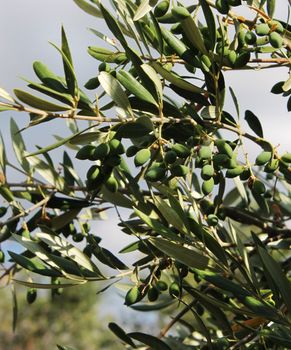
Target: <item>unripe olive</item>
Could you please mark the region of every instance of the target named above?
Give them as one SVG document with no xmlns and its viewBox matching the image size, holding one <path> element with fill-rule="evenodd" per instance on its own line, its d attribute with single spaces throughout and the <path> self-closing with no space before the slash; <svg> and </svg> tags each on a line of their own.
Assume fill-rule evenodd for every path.
<svg viewBox="0 0 291 350">
<path fill-rule="evenodd" d="M 203 181 L 202 186 L 202 190 L 205 196 L 206 195 L 207 195 L 212 192 L 212 191 L 214 187 L 214 180 L 215 179 L 211 178 L 208 180 Z"/>
<path fill-rule="evenodd" d="M 5 259 L 5 255 L 3 251 L 1 249 L 0 252 L 0 263 L 4 263 Z"/>
<path fill-rule="evenodd" d="M 185 158 L 189 156 L 190 154 L 190 150 L 186 146 L 182 144 L 177 143 L 172 147 L 172 151 L 174 151 L 178 157 L 183 158 Z"/>
<path fill-rule="evenodd" d="M 212 176 L 213 178 L 214 173 L 214 169 L 212 165 L 208 164 L 204 165 L 201 171 L 201 176 L 203 180 L 209 180 Z"/>
<path fill-rule="evenodd" d="M 149 149 L 147 147 L 146 149 L 142 149 L 137 152 L 134 159 L 134 162 L 136 166 L 141 166 L 145 164 L 150 158 L 151 157 L 151 153 Z"/>
<path fill-rule="evenodd" d="M 262 36 L 267 35 L 270 31 L 270 29 L 267 23 L 259 23 L 261 24 L 257 24 L 255 28 L 256 33 L 258 36 Z"/>
<path fill-rule="evenodd" d="M 165 168 L 161 167 L 152 167 L 146 172 L 145 177 L 145 178 L 147 181 L 154 182 L 159 181 L 163 179 L 166 173 L 166 172 Z"/>
<path fill-rule="evenodd" d="M 160 291 L 166 291 L 168 289 L 168 285 L 165 281 L 159 280 L 156 284 L 157 289 Z"/>
<path fill-rule="evenodd" d="M 126 152 L 126 156 L 128 157 L 132 157 L 135 156 L 139 149 L 139 148 L 134 145 L 130 145 L 132 146 L 129 146 Z"/>
<path fill-rule="evenodd" d="M 156 17 L 160 17 L 164 16 L 167 12 L 170 4 L 168 0 L 164 0 L 157 4 L 154 10 L 154 16 Z"/>
<path fill-rule="evenodd" d="M 264 168 L 264 171 L 267 173 L 271 173 L 277 170 L 279 166 L 279 160 L 277 159 L 272 159 L 269 163 L 268 162 Z"/>
<path fill-rule="evenodd" d="M 121 156 L 119 155 L 113 155 L 109 157 L 105 160 L 105 164 L 110 167 L 114 167 L 119 165 L 121 162 Z"/>
<path fill-rule="evenodd" d="M 259 166 L 264 165 L 271 160 L 272 156 L 272 152 L 266 151 L 262 151 L 257 157 L 255 163 Z"/>
<path fill-rule="evenodd" d="M 149 288 L 147 295 L 149 301 L 152 302 L 156 301 L 158 298 L 160 293 L 158 289 L 154 286 L 153 286 Z"/>
<path fill-rule="evenodd" d="M 29 290 L 28 290 L 26 295 L 26 299 L 29 305 L 30 304 L 31 304 L 36 300 L 37 296 L 37 290 L 34 288 L 29 288 Z"/>
<path fill-rule="evenodd" d="M 134 286 L 128 291 L 125 297 L 125 305 L 129 306 L 141 300 L 142 296 L 140 290 L 138 286 Z"/>
<path fill-rule="evenodd" d="M 226 172 L 226 177 L 231 178 L 232 178 L 236 177 L 240 175 L 244 172 L 245 168 L 242 166 L 237 166 L 237 167 L 230 169 L 229 168 Z"/>
<path fill-rule="evenodd" d="M 226 167 L 229 169 L 233 169 L 237 167 L 238 165 L 236 160 L 233 156 L 231 159 L 230 157 L 226 163 Z"/>
<path fill-rule="evenodd" d="M 237 57 L 236 51 L 232 50 L 230 50 L 228 55 L 228 59 L 231 66 L 233 67 L 235 64 Z"/>
<path fill-rule="evenodd" d="M 250 52 L 246 52 L 248 51 L 244 52 L 243 52 L 238 55 L 234 66 L 236 68 L 241 68 L 243 67 L 249 62 L 250 58 Z"/>
<path fill-rule="evenodd" d="M 277 48 L 277 49 L 282 47 L 283 43 L 283 39 L 281 35 L 279 33 L 275 32 L 271 32 L 269 35 L 269 41 L 271 45 L 275 48 Z"/>
<path fill-rule="evenodd" d="M 124 153 L 125 152 L 124 148 L 122 144 L 119 140 L 115 139 L 113 139 L 109 141 L 110 151 L 110 155 L 120 155 Z"/>
<path fill-rule="evenodd" d="M 233 7 L 237 6 L 240 6 L 241 4 L 241 0 L 227 0 L 227 1 L 230 6 L 235 6 Z"/>
<path fill-rule="evenodd" d="M 284 153 L 286 154 L 282 155 L 281 159 L 285 162 L 287 163 L 291 163 L 291 153 Z"/>
<path fill-rule="evenodd" d="M 257 38 L 254 32 L 250 31 L 249 31 L 247 32 L 246 32 L 245 36 L 245 40 L 246 44 L 251 45 L 255 44 L 257 39 Z"/>
<path fill-rule="evenodd" d="M 213 214 L 209 214 L 211 215 L 208 215 L 207 220 L 208 225 L 211 226 L 216 226 L 218 224 L 219 220 L 217 216 Z"/>
<path fill-rule="evenodd" d="M 215 4 L 216 8 L 221 14 L 226 14 L 224 15 L 228 14 L 229 10 L 230 10 L 230 6 L 228 4 L 227 0 L 216 0 Z"/>
<path fill-rule="evenodd" d="M 229 157 L 225 154 L 218 154 L 220 153 L 213 155 L 213 163 L 214 167 L 218 169 L 226 167 L 227 164 L 229 160 Z"/>
<path fill-rule="evenodd" d="M 167 164 L 171 164 L 175 163 L 175 162 L 177 158 L 177 153 L 175 151 L 171 150 L 165 153 L 165 155 L 164 159 Z"/>
<path fill-rule="evenodd" d="M 198 156 L 202 159 L 210 159 L 212 156 L 212 151 L 210 147 L 208 146 L 203 146 L 199 149 Z"/>
<path fill-rule="evenodd" d="M 266 190 L 264 183 L 263 184 L 260 180 L 256 179 L 255 179 L 252 186 L 252 191 L 253 191 L 258 194 L 264 194 Z"/>
<path fill-rule="evenodd" d="M 215 141 L 215 144 L 220 153 L 226 154 L 229 158 L 231 158 L 233 154 L 233 151 L 231 146 L 224 140 L 219 139 Z"/>
<path fill-rule="evenodd" d="M 108 155 L 110 151 L 110 147 L 108 143 L 100 143 L 95 149 L 91 157 L 92 158 L 95 160 L 101 159 L 101 160 L 103 159 Z"/>
<path fill-rule="evenodd" d="M 98 77 L 94 77 L 90 79 L 89 79 L 84 86 L 86 89 L 90 90 L 94 90 L 98 88 L 100 84 L 99 79 Z"/>
<path fill-rule="evenodd" d="M 179 284 L 175 282 L 172 282 L 170 286 L 169 287 L 169 294 L 173 297 L 179 298 L 177 297 L 179 297 L 181 292 Z"/>
<path fill-rule="evenodd" d="M 110 72 L 111 68 L 109 64 L 107 62 L 104 62 L 100 63 L 100 64 L 98 68 L 99 72 L 105 71 L 106 72 Z"/>
<path fill-rule="evenodd" d="M 91 166 L 87 172 L 87 179 L 91 181 L 94 181 L 99 177 L 100 173 L 100 167 L 96 165 L 92 165 L 94 166 Z"/>
<path fill-rule="evenodd" d="M 174 24 L 173 24 L 171 28 L 170 27 L 170 31 L 174 34 L 181 34 L 183 33 L 183 29 L 181 23 L 179 22 Z M 191 65 L 190 67 L 192 67 Z"/>
<path fill-rule="evenodd" d="M 81 233 L 75 233 L 72 237 L 73 241 L 76 242 L 82 242 L 84 238 L 84 235 Z"/>
<path fill-rule="evenodd" d="M 272 30 L 274 30 L 279 33 L 283 33 L 284 32 L 284 28 L 282 24 L 278 21 L 274 20 L 272 20 L 268 22 L 268 24 Z"/>
<path fill-rule="evenodd" d="M 94 152 L 95 148 L 93 145 L 85 145 L 78 151 L 75 157 L 78 159 L 83 160 L 85 160 L 90 159 Z"/>
<path fill-rule="evenodd" d="M 239 44 L 241 47 L 245 45 L 246 43 L 245 38 L 246 32 L 242 29 L 240 29 L 237 36 Z"/>
<path fill-rule="evenodd" d="M 178 177 L 182 177 L 188 174 L 189 170 L 189 168 L 187 166 L 183 165 L 176 165 L 172 167 L 171 168 L 170 170 L 172 175 Z"/>
<path fill-rule="evenodd" d="M 115 193 L 116 191 L 117 193 L 118 187 L 118 183 L 114 176 L 112 174 L 107 180 L 105 183 L 106 188 L 111 192 Z"/>
<path fill-rule="evenodd" d="M 246 168 L 240 175 L 240 179 L 244 181 L 249 179 L 251 175 L 250 169 L 248 168 Z"/>
</svg>

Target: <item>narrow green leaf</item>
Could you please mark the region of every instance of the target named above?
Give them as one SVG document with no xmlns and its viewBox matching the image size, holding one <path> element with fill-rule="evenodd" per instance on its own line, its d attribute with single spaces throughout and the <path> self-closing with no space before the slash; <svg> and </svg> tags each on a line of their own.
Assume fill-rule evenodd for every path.
<svg viewBox="0 0 291 350">
<path fill-rule="evenodd" d="M 142 64 L 141 67 L 145 73 L 153 83 L 155 87 L 156 93 L 158 97 L 158 101 L 160 106 L 162 106 L 163 96 L 163 87 L 160 79 L 155 70 L 150 65 L 146 64 Z"/>
<path fill-rule="evenodd" d="M 66 275 L 65 271 L 60 268 L 49 256 L 49 255 L 45 250 L 45 249 L 40 246 L 38 242 L 32 240 L 26 237 L 21 236 L 16 234 L 12 234 L 13 238 L 20 244 L 28 250 L 34 254 L 40 259 L 50 266 L 62 272 L 63 275 Z"/>
<path fill-rule="evenodd" d="M 257 248 L 261 259 L 265 267 L 268 271 L 271 277 L 278 288 L 285 303 L 288 309 L 289 313 L 291 313 L 291 301 L 290 297 L 291 293 L 291 284 L 290 282 L 284 274 L 281 268 L 277 262 L 271 257 L 265 249 L 258 246 Z"/>
<path fill-rule="evenodd" d="M 63 26 L 62 25 L 61 31 L 62 43 L 61 50 L 63 54 L 62 56 L 63 58 L 63 64 L 65 75 L 67 86 L 72 96 L 76 96 L 77 94 L 77 86 L 76 77 L 74 71 L 73 63 L 71 54 L 66 34 Z"/>
<path fill-rule="evenodd" d="M 177 229 L 180 233 L 183 233 L 187 234 L 188 232 L 183 221 L 183 220 L 176 211 L 161 198 L 156 196 L 153 196 L 153 197 L 155 204 L 166 220 L 167 222 Z"/>
<path fill-rule="evenodd" d="M 12 302 L 13 307 L 12 314 L 13 318 L 12 321 L 12 325 L 13 333 L 16 329 L 17 322 L 18 316 L 18 308 L 17 297 L 15 288 L 14 284 L 11 284 Z"/>
<path fill-rule="evenodd" d="M 56 270 L 47 268 L 47 267 L 40 262 L 37 258 L 32 258 L 28 259 L 28 258 L 22 255 L 14 253 L 15 252 L 8 251 L 9 254 L 14 261 L 15 262 L 22 267 L 30 271 L 44 276 L 57 277 L 61 277 L 62 275 L 61 273 Z"/>
<path fill-rule="evenodd" d="M 71 143 L 75 143 L 73 142 L 76 137 L 83 134 L 85 131 L 93 127 L 91 126 L 89 126 L 89 127 L 65 138 L 61 138 L 60 141 L 57 142 L 53 144 L 43 148 L 41 148 L 37 151 L 25 155 L 26 158 L 31 157 L 36 155 L 45 153 L 57 148 L 71 141 Z M 96 138 L 93 140 L 96 141 Z M 96 135 L 96 133 L 93 134 Z"/>
<path fill-rule="evenodd" d="M 138 8 L 137 9 L 133 19 L 135 21 L 137 21 L 143 17 L 150 12 L 153 7 L 150 3 L 150 0 L 142 0 Z"/>
<path fill-rule="evenodd" d="M 65 88 L 63 80 L 51 71 L 46 65 L 39 61 L 35 61 L 33 64 L 33 68 L 35 73 L 41 82 L 47 87 L 55 91 L 62 93 L 66 93 L 67 89 Z"/>
<path fill-rule="evenodd" d="M 141 211 L 135 208 L 134 209 L 135 213 L 151 228 L 158 234 L 168 239 L 179 242 L 185 241 L 178 236 L 174 233 L 174 232 L 163 225 L 157 220 L 153 219 L 149 216 L 145 214 Z"/>
<path fill-rule="evenodd" d="M 262 138 L 263 138 L 263 130 L 260 121 L 256 115 L 252 112 L 250 110 L 246 110 L 245 113 L 245 119 L 249 126 L 255 134 Z"/>
<path fill-rule="evenodd" d="M 19 129 L 15 121 L 11 117 L 10 123 L 10 127 L 12 143 L 15 154 L 18 161 L 24 170 L 28 173 L 30 172 L 30 166 L 24 155 L 26 150 L 26 148 L 22 137 Z"/>
<path fill-rule="evenodd" d="M 123 47 L 127 47 L 127 43 L 120 27 L 118 22 L 117 21 L 105 7 L 101 4 L 100 3 L 100 8 L 104 19 L 105 19 L 107 26 L 118 40 L 119 40 Z"/>
<path fill-rule="evenodd" d="M 0 98 L 2 98 L 11 102 L 12 103 L 16 102 L 15 101 L 12 96 L 2 88 L 0 88 Z"/>
<path fill-rule="evenodd" d="M 133 113 L 127 96 L 117 79 L 115 78 L 110 74 L 104 71 L 99 74 L 99 80 L 101 85 L 107 94 L 111 97 L 118 107 L 122 108 L 129 116 L 133 116 Z"/>
<path fill-rule="evenodd" d="M 117 73 L 116 79 L 130 92 L 134 95 L 142 100 L 157 106 L 157 103 L 151 93 L 135 78 L 129 73 L 121 69 Z"/>
<path fill-rule="evenodd" d="M 62 228 L 73 221 L 77 216 L 81 210 L 81 208 L 74 208 L 76 209 L 71 209 L 67 211 L 60 215 L 54 217 L 51 221 L 51 228 L 56 231 Z"/>
<path fill-rule="evenodd" d="M 155 70 L 158 73 L 165 79 L 175 85 L 185 90 L 197 93 L 205 92 L 204 90 L 184 80 L 180 77 L 179 76 L 168 71 L 158 62 L 153 62 L 149 63 Z"/>
<path fill-rule="evenodd" d="M 291 88 L 291 72 L 289 76 L 289 77 L 284 83 L 282 87 L 282 89 L 284 92 L 288 92 Z"/>
<path fill-rule="evenodd" d="M 2 134 L 0 132 L 0 169 L 1 171 L 5 176 L 6 170 L 7 159 L 6 155 L 5 146 Z"/>
<path fill-rule="evenodd" d="M 90 3 L 89 3 L 85 0 L 73 0 L 77 6 L 79 6 L 82 10 L 91 15 L 95 17 L 102 17 L 102 13 L 101 12 L 98 8 L 94 6 Z"/>
<path fill-rule="evenodd" d="M 118 192 L 114 193 L 107 189 L 106 186 L 102 186 L 101 191 L 102 196 L 104 200 L 113 205 L 115 205 L 119 207 L 128 208 L 132 208 L 132 202 L 128 197 L 123 194 L 119 193 Z"/>
<path fill-rule="evenodd" d="M 200 0 L 200 1 L 204 15 L 207 25 L 208 32 L 211 43 L 211 49 L 213 50 L 216 43 L 216 30 L 215 19 L 212 11 L 207 1 L 205 0 Z"/>
<path fill-rule="evenodd" d="M 79 100 L 79 92 L 77 80 L 74 69 L 69 58 L 67 57 L 65 52 L 54 44 L 50 43 L 61 55 L 62 57 L 65 75 L 66 79 L 67 87 L 70 93 L 74 98 L 75 100 Z"/>
<path fill-rule="evenodd" d="M 64 151 L 63 155 L 64 177 L 65 184 L 69 187 L 74 186 L 75 182 L 75 178 L 70 170 L 70 169 L 74 170 L 72 161 L 70 157 L 66 151 Z M 74 192 L 73 190 L 72 193 Z"/>
<path fill-rule="evenodd" d="M 190 229 L 193 234 L 198 237 L 198 238 L 214 255 L 218 260 L 226 266 L 228 266 L 228 264 L 226 256 L 224 250 L 216 239 L 213 237 L 211 235 L 203 226 L 199 224 L 193 219 L 189 218 L 189 223 Z"/>
<path fill-rule="evenodd" d="M 102 275 L 96 265 L 82 252 L 77 248 L 72 245 L 65 239 L 58 236 L 54 236 L 49 234 L 40 232 L 41 233 L 36 233 L 36 237 L 40 239 L 47 244 L 53 249 L 58 251 L 62 254 L 75 262 L 79 265 L 92 272 L 96 272 L 98 276 L 102 276 Z"/>
<path fill-rule="evenodd" d="M 36 156 L 29 156 L 28 161 L 33 168 L 47 181 L 61 191 L 63 190 L 65 185 L 63 177 L 60 176 L 53 167 L 50 166 L 46 163 Z M 24 155 L 27 156 L 27 154 Z"/>
<path fill-rule="evenodd" d="M 171 350 L 171 348 L 164 342 L 158 338 L 155 337 L 151 335 L 139 332 L 131 332 L 133 333 L 128 333 L 127 336 L 136 340 L 144 344 L 145 344 L 155 350 Z"/>
<path fill-rule="evenodd" d="M 232 97 L 236 110 L 238 118 L 240 115 L 240 113 L 238 101 L 233 89 L 230 87 L 229 86 L 229 90 L 231 94 L 231 98 Z"/>
<path fill-rule="evenodd" d="M 72 106 L 74 105 L 74 101 L 71 95 L 66 93 L 62 93 L 45 86 L 45 85 L 34 83 L 26 79 L 23 79 L 30 84 L 27 85 L 32 89 L 42 93 L 48 96 L 58 100 L 66 104 L 68 104 Z"/>
<path fill-rule="evenodd" d="M 163 56 L 164 48 L 164 43 L 160 26 L 158 22 L 153 13 L 154 12 L 150 12 L 150 14 L 151 20 L 153 24 L 153 28 L 155 32 L 155 36 L 157 37 L 158 45 L 158 50 L 161 56 L 162 54 Z"/>
<path fill-rule="evenodd" d="M 136 346 L 129 336 L 126 333 L 122 328 L 115 323 L 111 322 L 108 324 L 108 328 L 120 339 L 127 344 L 134 348 L 136 348 Z"/>
<path fill-rule="evenodd" d="M 195 47 L 202 53 L 208 56 L 208 52 L 204 44 L 204 42 L 201 34 L 199 29 L 196 24 L 192 16 L 188 16 L 187 18 L 181 21 L 181 24 L 184 32 L 186 36 L 190 41 L 194 47 Z"/>
<path fill-rule="evenodd" d="M 75 286 L 86 283 L 86 281 L 81 281 L 77 283 L 70 283 L 52 284 L 48 284 L 36 283 L 18 280 L 17 279 L 13 279 L 13 281 L 19 284 L 23 285 L 27 287 L 41 289 L 53 289 L 66 288 Z"/>
<path fill-rule="evenodd" d="M 203 269 L 207 267 L 209 259 L 207 257 L 200 254 L 193 250 L 171 242 L 162 238 L 154 237 L 156 238 L 150 238 L 150 242 L 157 248 L 169 256 L 182 263 L 190 267 Z"/>
<path fill-rule="evenodd" d="M 273 18 L 275 10 L 276 2 L 276 0 L 267 0 L 267 12 L 269 16 L 269 17 Z"/>
<path fill-rule="evenodd" d="M 44 111 L 54 112 L 61 111 L 70 110 L 72 106 L 66 105 L 58 105 L 54 103 L 47 101 L 35 96 L 28 93 L 22 90 L 18 89 L 14 89 L 14 92 L 17 98 L 21 101 L 35 108 L 40 109 Z"/>
<path fill-rule="evenodd" d="M 100 38 L 109 44 L 116 48 L 117 46 L 116 47 L 116 42 L 110 38 L 106 35 L 102 33 L 97 30 L 92 28 L 88 28 L 89 30 L 90 31 L 98 37 Z"/>
<path fill-rule="evenodd" d="M 119 70 L 116 77 L 119 82 L 130 92 L 134 95 L 142 100 L 157 106 L 157 103 L 152 95 L 137 79 L 133 77 L 130 73 L 123 70 Z"/>
</svg>

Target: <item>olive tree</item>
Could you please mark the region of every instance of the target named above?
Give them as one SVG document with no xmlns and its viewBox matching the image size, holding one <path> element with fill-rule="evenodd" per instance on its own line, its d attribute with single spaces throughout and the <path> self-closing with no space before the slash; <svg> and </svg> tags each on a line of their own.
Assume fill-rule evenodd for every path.
<svg viewBox="0 0 291 350">
<path fill-rule="evenodd" d="M 189 5 L 167 0 L 112 0 L 109 5 L 96 0 L 73 0 L 79 7 L 90 15 L 102 18 L 111 35 L 95 30 L 91 31 L 100 39 L 100 47 L 90 46 L 87 53 L 98 63 L 98 72 L 81 88 L 75 73 L 73 61 L 64 27 L 61 32 L 61 46 L 53 45 L 63 61 L 63 76 L 58 76 L 40 61 L 32 63 L 37 80 L 28 82 L 28 90 L 15 89 L 13 94 L 0 89 L 0 109 L 4 114 L 13 111 L 30 114 L 30 121 L 26 128 L 53 128 L 56 120 L 62 120 L 71 133 L 69 137 L 56 136 L 56 142 L 46 147 L 27 150 L 20 130 L 15 121 L 11 122 L 12 143 L 19 165 L 14 164 L 5 150 L 6 137 L 2 140 L 0 156 L 1 172 L 2 221 L 0 239 L 4 248 L 7 241 L 12 240 L 22 247 L 22 252 L 1 252 L 1 259 L 8 261 L 0 279 L 28 286 L 28 302 L 33 302 L 38 288 L 52 289 L 53 294 L 75 285 L 102 282 L 103 292 L 123 281 L 125 317 L 127 308 L 161 313 L 164 320 L 164 328 L 147 333 L 133 331 L 113 322 L 108 326 L 125 348 L 170 349 L 291 349 L 290 322 L 291 305 L 290 264 L 290 248 L 291 228 L 287 227 L 291 216 L 291 153 L 281 153 L 278 148 L 265 138 L 261 121 L 250 109 L 240 111 L 240 98 L 223 78 L 230 72 L 251 70 L 255 80 L 257 64 L 262 69 L 286 68 L 286 79 L 269 87 L 270 93 L 285 96 L 288 112 L 291 108 L 291 78 L 287 76 L 290 64 L 291 30 L 287 18 L 274 18 L 275 8 L 284 2 L 273 0 L 197 0 Z M 120 250 L 121 255 L 140 251 L 139 259 L 129 266 L 105 246 L 89 226 L 98 214 L 114 208 L 119 219 L 120 236 L 130 235 L 133 242 Z M 225 98 L 232 99 L 236 112 L 231 114 L 224 108 Z M 62 158 L 58 165 L 49 154 L 56 148 Z M 19 171 L 19 182 L 10 182 L 11 169 Z M 23 270 L 27 271 L 27 280 L 17 275 Z M 94 98 L 87 97 L 86 90 L 92 90 Z"/>
</svg>

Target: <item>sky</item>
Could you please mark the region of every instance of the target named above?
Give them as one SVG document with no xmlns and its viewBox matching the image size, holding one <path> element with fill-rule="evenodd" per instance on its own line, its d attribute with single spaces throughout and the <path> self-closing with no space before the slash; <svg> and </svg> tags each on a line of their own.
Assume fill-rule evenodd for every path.
<svg viewBox="0 0 291 350">
<path fill-rule="evenodd" d="M 0 40 L 1 44 L 0 63 L 0 86 L 10 92 L 15 88 L 25 88 L 25 83 L 19 77 L 25 77 L 34 81 L 35 77 L 32 68 L 33 61 L 39 60 L 45 63 L 55 72 L 61 74 L 61 57 L 48 41 L 60 44 L 60 36 L 61 24 L 65 28 L 70 44 L 77 76 L 82 86 L 89 78 L 97 75 L 98 62 L 85 53 L 89 45 L 103 46 L 103 42 L 88 31 L 88 27 L 94 28 L 100 31 L 106 30 L 103 22 L 83 12 L 74 4 L 73 0 L 1 0 L 0 25 Z M 239 72 L 235 71 L 225 73 L 226 80 L 232 87 L 238 98 L 242 115 L 246 109 L 250 109 L 261 118 L 265 133 L 265 137 L 270 139 L 275 145 L 280 145 L 280 153 L 291 149 L 291 140 L 289 130 L 291 130 L 291 118 L 286 109 L 287 100 L 277 95 L 273 95 L 268 92 L 278 80 L 288 80 L 288 71 L 285 67 L 268 71 L 256 69 L 256 72 L 244 71 Z M 58 133 L 62 136 L 67 135 L 67 131 L 62 127 L 62 122 L 47 124 L 48 128 L 37 127 L 23 133 L 25 139 L 30 150 L 34 149 L 35 144 L 46 146 L 55 141 L 51 134 Z M 9 143 L 9 120 L 12 115 L 20 126 L 25 126 L 29 118 L 23 114 L 1 113 L 0 128 L 6 139 Z M 277 16 L 285 19 L 287 15 L 287 1 L 281 0 L 277 9 Z M 228 99 L 225 110 L 234 111 L 232 100 Z M 97 224 L 100 230 L 108 230 L 108 222 Z M 113 227 L 118 222 L 114 217 L 110 222 Z M 111 235 L 104 240 L 112 244 Z"/>
</svg>

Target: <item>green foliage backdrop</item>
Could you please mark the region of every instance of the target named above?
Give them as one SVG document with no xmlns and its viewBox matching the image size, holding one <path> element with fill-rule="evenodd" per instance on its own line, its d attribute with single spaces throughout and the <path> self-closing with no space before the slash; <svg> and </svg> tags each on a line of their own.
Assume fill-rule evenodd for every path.
<svg viewBox="0 0 291 350">
<path fill-rule="evenodd" d="M 98 73 L 81 88 L 77 78 L 66 32 L 61 28 L 61 46 L 53 44 L 63 63 L 63 76 L 58 76 L 40 61 L 32 63 L 37 81 L 27 81 L 28 90 L 15 89 L 13 95 L 1 89 L 0 112 L 15 111 L 28 113 L 30 118 L 27 127 L 43 124 L 43 128 L 53 127 L 54 120 L 63 118 L 71 134 L 67 139 L 56 135 L 56 144 L 28 151 L 16 122 L 11 119 L 11 138 L 18 164 L 14 164 L 6 152 L 3 136 L 0 151 L 1 181 L 0 193 L 3 199 L 0 240 L 5 248 L 5 241 L 13 240 L 22 246 L 22 252 L 1 252 L 1 260 L 9 259 L 9 265 L 3 265 L 2 281 L 13 285 L 17 283 L 28 287 L 27 300 L 33 303 L 37 288 L 51 289 L 53 294 L 71 286 L 101 281 L 107 285 L 102 292 L 117 285 L 123 291 L 125 308 L 169 314 L 174 316 L 162 329 L 151 332 L 132 332 L 113 322 L 108 326 L 125 348 L 170 349 L 291 349 L 290 324 L 291 301 L 290 268 L 290 246 L 291 230 L 288 226 L 291 214 L 291 153 L 282 153 L 265 138 L 261 119 L 249 109 L 241 112 L 239 98 L 231 87 L 226 85 L 224 77 L 231 71 L 251 70 L 255 79 L 257 65 L 264 69 L 286 68 L 286 79 L 270 87 L 270 93 L 283 96 L 287 110 L 291 109 L 291 78 L 287 76 L 290 66 L 291 28 L 287 18 L 274 18 L 275 8 L 281 4 L 275 0 L 200 0 L 186 6 L 181 2 L 113 0 L 110 9 L 99 1 L 73 0 L 79 7 L 90 15 L 102 18 L 112 34 L 108 36 L 96 29 L 90 31 L 100 39 L 100 47 L 90 46 L 87 52 L 98 64 Z M 130 235 L 134 241 L 115 256 L 90 229 L 90 222 L 113 207 L 119 218 L 120 234 Z M 120 255 L 138 251 L 143 255 L 131 266 L 127 266 Z M 54 164 L 49 152 L 58 148 L 63 155 L 61 165 Z M 231 114 L 223 107 L 228 90 L 236 112 Z M 9 178 L 11 169 L 18 171 L 21 178 L 18 183 L 12 183 Z M 24 269 L 28 272 L 28 279 L 19 279 L 18 272 Z M 86 168 L 86 178 L 79 175 L 80 166 Z M 93 90 L 93 100 L 87 96 L 85 90 Z M 177 325 L 181 325 L 171 336 L 167 333 Z M 257 153 L 254 158 L 250 151 L 252 143 Z M 249 11 L 248 18 L 243 14 L 246 7 Z"/>
</svg>

